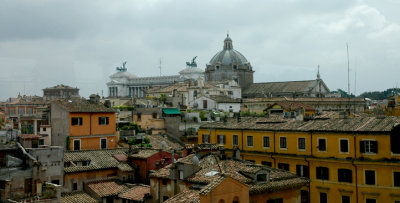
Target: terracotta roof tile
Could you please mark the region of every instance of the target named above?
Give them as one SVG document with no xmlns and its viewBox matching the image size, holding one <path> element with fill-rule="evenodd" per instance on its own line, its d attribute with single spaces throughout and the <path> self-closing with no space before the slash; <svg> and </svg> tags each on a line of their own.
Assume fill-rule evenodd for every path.
<svg viewBox="0 0 400 203">
<path fill-rule="evenodd" d="M 147 149 L 144 149 L 140 150 L 136 153 L 130 154 L 129 157 L 137 158 L 146 159 L 160 152 L 159 150 Z"/>
<path fill-rule="evenodd" d="M 191 190 L 185 190 L 180 193 L 176 195 L 165 201 L 163 202 L 168 203 L 200 203 L 200 196 L 198 192 L 199 191 Z"/>
<path fill-rule="evenodd" d="M 92 103 L 88 101 L 80 99 L 75 99 L 73 100 L 56 100 L 52 102 L 52 105 L 55 104 L 59 105 L 69 112 L 111 112 L 109 113 L 117 112 L 114 109 L 105 107 L 103 104 L 98 104 Z"/>
<path fill-rule="evenodd" d="M 309 179 L 297 177 L 295 174 L 286 171 L 265 166 L 257 165 L 247 161 L 235 160 L 220 160 L 216 155 L 208 155 L 200 159 L 199 165 L 201 169 L 184 180 L 194 184 L 204 185 L 203 189 L 206 189 L 203 193 L 208 191 L 207 189 L 214 188 L 215 184 L 219 184 L 224 178 L 224 176 L 229 176 L 238 181 L 249 186 L 250 193 L 260 193 L 270 191 L 277 191 L 289 189 L 303 186 L 309 183 Z M 260 170 L 264 170 L 269 173 L 270 181 L 263 183 L 255 183 L 253 179 L 248 174 L 257 174 Z M 153 171 L 150 176 L 151 177 L 169 179 L 170 177 L 171 164 L 161 169 Z M 190 160 L 195 156 L 193 154 L 180 159 L 176 163 L 183 163 L 192 164 Z M 210 175 L 210 172 L 214 172 L 216 175 Z"/>
<path fill-rule="evenodd" d="M 119 165 L 123 162 L 119 162 L 114 156 L 114 154 L 127 154 L 128 149 L 124 148 L 120 148 L 116 149 L 107 149 L 99 150 L 77 151 L 66 151 L 64 154 L 64 163 L 77 162 L 87 161 L 90 164 L 86 166 L 75 166 L 72 164 L 68 167 L 64 167 L 64 172 L 67 173 L 96 170 L 101 169 L 105 169 L 121 167 L 125 170 L 129 170 L 127 164 Z M 132 166 L 130 170 L 133 170 Z"/>
<path fill-rule="evenodd" d="M 238 130 L 242 129 L 249 130 L 283 131 L 295 131 L 306 132 L 310 131 L 327 132 L 374 132 L 387 133 L 391 131 L 394 126 L 400 123 L 400 117 L 387 117 L 383 118 L 369 117 L 359 117 L 344 119 L 337 118 L 322 120 L 297 121 L 288 119 L 283 122 L 268 122 L 268 118 L 265 122 L 260 122 L 259 118 L 246 117 L 242 117 L 240 122 L 235 119 L 228 119 L 227 123 L 221 122 L 208 123 L 201 126 L 200 129 L 234 129 Z"/>
<path fill-rule="evenodd" d="M 98 200 L 97 200 L 88 194 L 82 191 L 77 191 L 79 192 L 62 193 L 61 196 L 61 203 L 98 203 Z"/>
<path fill-rule="evenodd" d="M 118 197 L 125 199 L 137 201 L 142 201 L 145 197 L 146 195 L 150 195 L 150 188 L 149 186 L 141 185 L 137 185 L 139 186 L 135 186 L 129 189 L 124 192 L 119 194 Z"/>
<path fill-rule="evenodd" d="M 99 196 L 102 197 L 112 196 L 117 195 L 122 192 L 126 191 L 128 188 L 127 186 L 118 184 L 114 181 L 104 181 L 106 182 L 101 181 L 99 182 L 93 183 L 89 183 L 88 186 L 88 188 Z"/>
</svg>

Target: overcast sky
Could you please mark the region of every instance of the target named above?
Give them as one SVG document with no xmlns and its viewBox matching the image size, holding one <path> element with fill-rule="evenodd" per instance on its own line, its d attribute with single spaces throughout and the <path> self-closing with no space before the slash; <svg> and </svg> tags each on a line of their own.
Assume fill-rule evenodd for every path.
<svg viewBox="0 0 400 203">
<path fill-rule="evenodd" d="M 198 67 L 204 68 L 214 54 L 221 50 L 228 30 L 232 39 L 234 48 L 243 54 L 253 66 L 255 82 L 306 80 L 315 79 L 319 63 L 321 76 L 331 90 L 343 89 L 347 91 L 347 63 L 346 42 L 349 46 L 351 92 L 358 94 L 365 91 L 380 90 L 399 86 L 400 74 L 399 62 L 400 58 L 400 0 L 336 0 L 332 1 L 310 0 L 264 0 L 260 1 L 212 0 L 191 1 L 183 0 L 103 1 L 43 0 L 0 0 L 0 100 L 22 94 L 43 96 L 42 88 L 63 84 L 80 88 L 80 95 L 87 98 L 92 92 L 107 95 L 106 83 L 117 67 L 127 60 L 128 71 L 138 76 L 156 76 L 160 74 L 159 65 L 160 57 L 162 61 L 162 75 L 175 75 L 185 67 L 185 62 L 197 56 Z"/>
</svg>

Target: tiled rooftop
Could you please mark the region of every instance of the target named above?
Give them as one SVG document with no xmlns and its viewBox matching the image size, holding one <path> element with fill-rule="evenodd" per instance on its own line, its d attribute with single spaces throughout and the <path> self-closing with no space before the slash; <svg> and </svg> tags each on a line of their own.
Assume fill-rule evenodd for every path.
<svg viewBox="0 0 400 203">
<path fill-rule="evenodd" d="M 61 203 L 98 203 L 98 200 L 97 200 L 88 194 L 82 191 L 77 191 L 79 192 L 62 193 L 61 198 Z"/>
<path fill-rule="evenodd" d="M 242 117 L 240 122 L 235 119 L 229 119 L 226 123 L 222 122 L 206 123 L 199 128 L 204 129 L 234 129 L 255 130 L 278 131 L 299 131 L 306 132 L 310 131 L 319 132 L 360 132 L 358 133 L 367 132 L 376 132 L 387 133 L 391 131 L 394 126 L 400 123 L 400 117 L 387 117 L 383 118 L 369 117 L 358 117 L 346 119 L 333 118 L 335 119 L 320 120 L 300 121 L 287 119 L 282 122 L 269 122 L 268 118 Z"/>
<path fill-rule="evenodd" d="M 278 92 L 302 92 L 309 91 L 309 88 L 315 86 L 317 82 L 316 80 L 306 80 L 304 81 L 297 81 L 277 82 L 253 83 L 247 88 L 243 91 L 243 95 L 249 94 L 253 94 L 263 92 L 269 92 L 273 93 Z"/>
<path fill-rule="evenodd" d="M 128 149 L 124 148 L 117 149 L 96 150 L 82 151 L 66 151 L 64 154 L 64 163 L 71 162 L 91 161 L 88 166 L 74 166 L 71 163 L 71 167 L 64 167 L 64 172 L 69 173 L 87 171 L 102 169 L 119 168 L 126 170 L 133 170 L 133 168 L 128 165 L 118 161 L 114 156 L 116 154 L 127 154 Z"/>
<path fill-rule="evenodd" d="M 39 135 L 29 134 L 21 134 L 20 133 L 19 138 L 24 139 L 38 139 L 42 136 Z"/>
<path fill-rule="evenodd" d="M 162 141 L 166 141 L 165 142 L 167 145 L 167 149 L 163 149 L 166 150 L 168 150 L 173 149 L 177 151 L 179 151 L 183 150 L 184 146 L 170 139 L 166 136 L 158 135 L 147 135 L 146 137 L 150 139 L 150 144 L 151 144 L 153 149 L 162 149 Z"/>
<path fill-rule="evenodd" d="M 163 202 L 168 203 L 200 203 L 200 196 L 198 192 L 199 191 L 191 190 L 185 190 L 180 193 L 176 195 L 165 201 Z"/>
<path fill-rule="evenodd" d="M 137 153 L 133 153 L 129 155 L 130 157 L 137 158 L 146 159 L 160 152 L 158 151 L 160 150 L 146 149 L 141 149 L 143 150 L 139 150 Z"/>
<path fill-rule="evenodd" d="M 52 104 L 56 104 L 59 105 L 69 112 L 116 112 L 114 109 L 105 107 L 103 104 L 98 104 L 92 103 L 88 101 L 80 99 L 75 99 L 73 100 L 57 100 L 52 102 Z"/>
<path fill-rule="evenodd" d="M 114 181 L 101 181 L 97 182 L 91 183 L 88 184 L 88 188 L 95 193 L 100 197 L 105 197 L 117 195 L 122 192 L 127 190 L 128 188 L 127 186 L 119 184 Z"/>
<path fill-rule="evenodd" d="M 297 110 L 303 108 L 306 110 L 314 110 L 316 109 L 311 106 L 307 104 L 299 102 L 282 101 L 278 102 L 275 103 L 280 106 L 284 109 L 291 110 Z M 269 106 L 271 107 L 274 105 Z"/>
<path fill-rule="evenodd" d="M 204 185 L 203 189 L 211 186 L 206 186 L 211 183 L 215 183 L 222 178 L 221 175 L 205 175 L 213 171 L 230 177 L 244 184 L 249 185 L 250 194 L 254 194 L 272 191 L 277 191 L 289 189 L 303 186 L 310 182 L 305 178 L 298 177 L 294 174 L 287 171 L 254 164 L 250 162 L 237 160 L 221 160 L 215 155 L 208 155 L 200 159 L 199 166 L 202 168 L 184 180 L 194 184 Z M 270 173 L 270 181 L 263 183 L 256 183 L 247 175 L 256 173 L 261 170 L 264 170 Z M 151 173 L 150 177 L 169 179 L 170 177 L 171 164 L 161 169 L 155 171 Z M 190 161 L 196 155 L 192 154 L 188 156 L 178 160 L 177 163 L 194 164 Z"/>
<path fill-rule="evenodd" d="M 129 189 L 124 192 L 121 193 L 117 196 L 120 198 L 137 201 L 139 202 L 143 200 L 144 199 L 146 195 L 150 195 L 150 187 L 145 185 L 138 185 Z"/>
</svg>

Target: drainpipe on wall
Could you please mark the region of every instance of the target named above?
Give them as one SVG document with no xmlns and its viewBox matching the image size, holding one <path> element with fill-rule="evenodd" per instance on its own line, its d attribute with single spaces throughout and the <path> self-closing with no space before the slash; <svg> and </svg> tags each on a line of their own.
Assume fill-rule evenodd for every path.
<svg viewBox="0 0 400 203">
<path fill-rule="evenodd" d="M 311 140 L 311 145 L 310 143 L 311 147 L 311 157 L 313 157 L 313 132 L 310 132 Z M 311 182 L 310 180 L 309 189 L 309 195 L 308 202 L 310 203 L 311 195 Z M 307 164 L 308 162 L 309 175 L 309 179 L 311 179 L 310 176 L 310 164 L 309 159 L 308 161 L 306 157 Z"/>
<path fill-rule="evenodd" d="M 275 155 L 276 151 L 276 145 L 275 141 L 276 131 L 273 132 L 273 136 L 274 150 L 272 155 L 271 153 L 271 157 L 274 161 L 274 166 L 272 167 L 276 168 L 276 159 L 272 156 Z"/>
<path fill-rule="evenodd" d="M 356 142 L 356 136 L 357 135 L 353 134 L 353 142 L 354 148 L 353 146 L 354 150 L 354 159 L 352 161 L 352 165 L 354 166 L 355 170 L 355 178 L 356 194 L 356 202 L 358 202 L 358 182 L 357 171 L 357 167 L 355 163 L 354 164 L 354 160 L 358 159 L 357 158 L 356 153 L 357 155 Z"/>
</svg>

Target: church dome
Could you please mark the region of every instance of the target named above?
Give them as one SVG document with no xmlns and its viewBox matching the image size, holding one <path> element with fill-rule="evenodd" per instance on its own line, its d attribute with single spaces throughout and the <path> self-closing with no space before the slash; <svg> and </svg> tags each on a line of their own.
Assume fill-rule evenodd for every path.
<svg viewBox="0 0 400 203">
<path fill-rule="evenodd" d="M 228 34 L 224 41 L 224 45 L 223 50 L 214 55 L 214 57 L 210 60 L 209 65 L 214 66 L 214 65 L 229 66 L 236 65 L 241 66 L 246 65 L 249 63 L 245 57 L 239 52 L 234 49 L 233 50 L 232 40 L 229 36 Z"/>
</svg>

